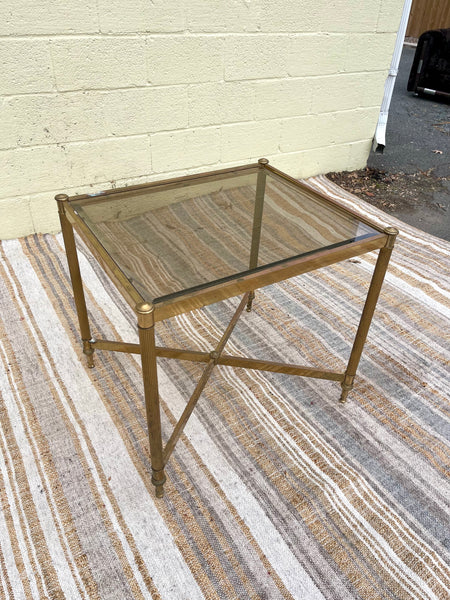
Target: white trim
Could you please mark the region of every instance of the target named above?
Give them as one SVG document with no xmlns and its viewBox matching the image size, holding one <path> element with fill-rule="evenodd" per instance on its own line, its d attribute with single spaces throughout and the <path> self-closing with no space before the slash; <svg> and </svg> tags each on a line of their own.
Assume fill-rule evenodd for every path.
<svg viewBox="0 0 450 600">
<path fill-rule="evenodd" d="M 385 83 L 385 89 L 378 122 L 375 133 L 373 147 L 377 151 L 383 152 L 386 142 L 386 129 L 388 118 L 389 109 L 393 92 L 406 33 L 407 26 L 411 9 L 412 0 L 405 0 L 402 15 L 394 49 L 394 51 L 388 76 Z"/>
</svg>

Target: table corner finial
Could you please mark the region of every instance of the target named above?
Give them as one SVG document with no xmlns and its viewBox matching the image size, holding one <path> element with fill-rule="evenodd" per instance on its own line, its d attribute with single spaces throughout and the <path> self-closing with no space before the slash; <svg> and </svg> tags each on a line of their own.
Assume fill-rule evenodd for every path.
<svg viewBox="0 0 450 600">
<path fill-rule="evenodd" d="M 134 307 L 138 317 L 138 324 L 140 328 L 148 328 L 154 326 L 154 305 L 150 303 L 146 302 L 141 302 Z"/>
<path fill-rule="evenodd" d="M 399 231 L 397 228 L 390 226 L 384 228 L 384 232 L 388 237 L 386 244 L 386 247 L 392 249 L 395 243 L 396 238 L 399 233 Z"/>
</svg>

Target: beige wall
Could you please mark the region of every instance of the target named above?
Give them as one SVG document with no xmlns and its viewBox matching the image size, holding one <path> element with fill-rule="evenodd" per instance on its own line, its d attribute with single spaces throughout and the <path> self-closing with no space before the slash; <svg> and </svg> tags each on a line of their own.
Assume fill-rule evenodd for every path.
<svg viewBox="0 0 450 600">
<path fill-rule="evenodd" d="M 404 0 L 133 0 L 2 0 L 0 7 L 0 107 L 0 238 L 59 230 L 53 196 L 60 191 L 72 194 L 141 182 L 164 177 L 246 163 L 266 155 L 274 165 L 299 178 L 323 172 L 364 167 L 374 132 Z"/>
</svg>

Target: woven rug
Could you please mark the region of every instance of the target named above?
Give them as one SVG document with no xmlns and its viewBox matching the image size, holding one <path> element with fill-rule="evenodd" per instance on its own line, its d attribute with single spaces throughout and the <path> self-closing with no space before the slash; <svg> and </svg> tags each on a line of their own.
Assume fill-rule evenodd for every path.
<svg viewBox="0 0 450 600">
<path fill-rule="evenodd" d="M 76 319 L 61 236 L 39 235 L 1 243 L 0 282 L 1 369 L 0 413 L 0 599 L 168 599 L 172 600 L 223 599 L 305 600 L 448 599 L 450 575 L 449 484 L 449 244 L 396 221 L 318 177 L 309 185 L 325 189 L 372 219 L 401 229 L 349 403 L 340 406 L 338 383 L 217 366 L 168 465 L 164 499 L 155 499 L 151 476 L 139 357 L 116 353 L 96 352 L 96 369 L 86 369 L 78 339 Z M 244 312 L 226 348 L 230 353 L 344 370 L 377 253 L 373 253 L 257 291 L 252 313 Z M 94 260 L 81 245 L 80 259 L 95 337 L 137 342 L 134 316 Z M 234 299 L 157 324 L 158 344 L 210 351 L 225 328 L 239 299 Z M 168 437 L 202 370 L 194 363 L 160 360 L 159 368 L 164 438 Z"/>
</svg>

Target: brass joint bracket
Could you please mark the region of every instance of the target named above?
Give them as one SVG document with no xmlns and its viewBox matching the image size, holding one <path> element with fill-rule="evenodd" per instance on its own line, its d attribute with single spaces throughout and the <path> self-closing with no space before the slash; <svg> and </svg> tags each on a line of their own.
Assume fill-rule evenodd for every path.
<svg viewBox="0 0 450 600">
<path fill-rule="evenodd" d="M 93 344 L 94 346 L 96 339 L 92 338 L 88 340 L 83 340 L 83 353 L 84 353 L 86 357 L 87 365 L 90 369 L 94 367 L 94 363 L 93 359 L 94 349 Z"/>
<path fill-rule="evenodd" d="M 341 384 L 342 391 L 341 395 L 340 400 L 341 403 L 345 403 L 347 399 L 348 394 L 353 388 L 354 376 L 349 375 L 345 374 L 344 379 Z"/>
<path fill-rule="evenodd" d="M 91 340 L 83 340 L 83 352 L 86 353 L 91 353 L 94 351 L 92 347 L 92 344 L 95 344 L 95 340 L 93 339 L 89 339 Z"/>
<path fill-rule="evenodd" d="M 220 353 L 216 351 L 212 351 L 209 353 L 210 359 L 212 359 L 213 360 L 215 365 L 217 365 L 217 362 L 220 356 Z"/>
<path fill-rule="evenodd" d="M 346 374 L 342 383 L 342 387 L 350 387 L 350 390 L 353 386 L 355 376 L 348 375 Z"/>
</svg>

